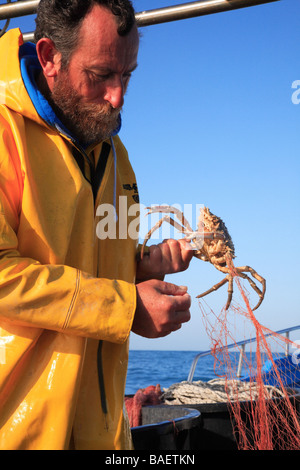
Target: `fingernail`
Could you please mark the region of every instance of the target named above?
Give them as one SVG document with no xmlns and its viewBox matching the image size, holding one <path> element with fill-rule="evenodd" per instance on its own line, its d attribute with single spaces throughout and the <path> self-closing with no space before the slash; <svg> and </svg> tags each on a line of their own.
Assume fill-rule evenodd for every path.
<svg viewBox="0 0 300 470">
<path fill-rule="evenodd" d="M 191 244 L 190 241 L 184 240 L 183 241 L 183 248 L 187 250 L 193 249 Z"/>
<path fill-rule="evenodd" d="M 186 286 L 179 286 L 180 289 L 186 291 L 188 290 L 188 287 Z"/>
</svg>

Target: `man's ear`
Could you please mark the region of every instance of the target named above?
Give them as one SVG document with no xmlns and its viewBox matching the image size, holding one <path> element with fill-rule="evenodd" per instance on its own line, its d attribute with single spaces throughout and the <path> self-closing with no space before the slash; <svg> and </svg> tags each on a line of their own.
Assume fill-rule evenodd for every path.
<svg viewBox="0 0 300 470">
<path fill-rule="evenodd" d="M 37 55 L 45 76 L 47 80 L 50 79 L 50 80 L 56 77 L 60 68 L 61 60 L 61 54 L 57 50 L 52 40 L 48 38 L 42 38 L 37 42 L 36 47 Z"/>
</svg>

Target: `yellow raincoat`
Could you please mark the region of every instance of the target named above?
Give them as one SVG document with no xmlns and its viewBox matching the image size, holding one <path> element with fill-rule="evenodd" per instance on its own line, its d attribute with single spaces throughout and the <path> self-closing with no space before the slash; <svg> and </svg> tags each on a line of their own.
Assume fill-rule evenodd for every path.
<svg viewBox="0 0 300 470">
<path fill-rule="evenodd" d="M 25 88 L 20 71 L 19 47 L 22 43 L 20 30 L 11 30 L 0 39 L 0 326 L 0 449 L 122 449 L 131 447 L 131 437 L 123 405 L 128 356 L 128 340 L 136 305 L 135 274 L 136 239 L 126 236 L 118 237 L 119 221 L 116 226 L 116 238 L 99 239 L 103 204 L 113 204 L 116 189 L 116 212 L 120 200 L 129 207 L 137 202 L 135 178 L 125 150 L 118 136 L 107 142 L 88 148 L 85 153 L 97 163 L 106 146 L 107 162 L 100 186 L 94 194 L 90 183 L 92 176 L 86 157 L 70 140 L 40 118 Z M 137 214 L 134 209 L 126 222 L 134 222 Z M 113 145 L 117 157 L 117 169 L 114 163 Z"/>
</svg>

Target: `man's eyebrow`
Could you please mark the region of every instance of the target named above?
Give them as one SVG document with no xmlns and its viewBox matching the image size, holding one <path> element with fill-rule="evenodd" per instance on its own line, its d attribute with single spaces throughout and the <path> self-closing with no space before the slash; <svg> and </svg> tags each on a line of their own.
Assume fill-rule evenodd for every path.
<svg viewBox="0 0 300 470">
<path fill-rule="evenodd" d="M 95 65 L 89 67 L 89 70 L 94 71 L 96 71 L 105 74 L 110 73 L 114 73 L 115 71 L 109 66 L 104 66 L 106 65 L 99 66 Z M 134 66 L 125 71 L 125 73 L 132 73 L 138 66 L 137 62 Z"/>
</svg>

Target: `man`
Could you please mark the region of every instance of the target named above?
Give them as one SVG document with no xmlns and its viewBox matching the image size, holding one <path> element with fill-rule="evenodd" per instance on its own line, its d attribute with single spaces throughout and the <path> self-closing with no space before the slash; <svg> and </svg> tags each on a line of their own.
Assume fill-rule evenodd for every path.
<svg viewBox="0 0 300 470">
<path fill-rule="evenodd" d="M 131 3 L 127 0 L 41 0 L 37 17 L 36 44 L 23 44 L 19 30 L 8 31 L 0 41 L 0 227 L 0 449 L 128 449 L 132 447 L 130 431 L 123 408 L 128 356 L 128 341 L 130 330 L 149 338 L 164 336 L 176 330 L 189 319 L 190 298 L 185 289 L 162 281 L 164 274 L 186 270 L 192 255 L 182 242 L 171 240 L 150 248 L 149 255 L 136 265 L 137 241 L 129 237 L 100 239 L 96 236 L 97 208 L 104 204 L 114 204 L 118 215 L 120 196 L 126 197 L 128 210 L 136 199 L 136 181 L 125 150 L 117 134 L 121 124 L 120 113 L 131 74 L 137 66 L 139 38 Z"/>
</svg>

